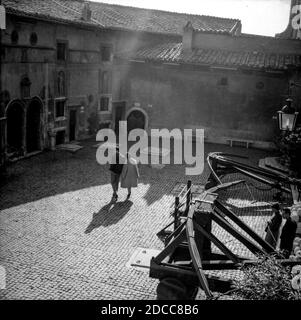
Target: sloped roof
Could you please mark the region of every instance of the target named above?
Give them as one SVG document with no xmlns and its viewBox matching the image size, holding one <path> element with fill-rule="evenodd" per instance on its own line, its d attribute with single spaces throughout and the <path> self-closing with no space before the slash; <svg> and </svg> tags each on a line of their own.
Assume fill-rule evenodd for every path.
<svg viewBox="0 0 301 320">
<path fill-rule="evenodd" d="M 86 24 L 112 29 L 117 29 L 137 31 L 143 31 L 166 34 L 181 35 L 184 27 L 188 21 L 191 21 L 193 28 L 198 31 L 224 33 L 234 34 L 241 26 L 240 20 L 200 15 L 196 15 L 149 9 L 145 9 L 126 6 L 114 5 L 105 3 L 89 2 L 90 7 L 92 11 L 92 20 L 88 22 L 81 20 L 81 14 L 84 3 L 82 0 L 4 0 L 2 1 L 8 13 L 45 18 L 49 20 Z"/>
<path fill-rule="evenodd" d="M 2 4 L 5 6 L 7 14 L 13 14 L 15 15 L 29 17 L 45 19 L 54 22 L 59 22 L 72 23 L 90 26 L 101 26 L 101 24 L 93 19 L 94 20 L 89 21 L 85 21 L 81 19 L 81 13 L 63 5 L 63 1 L 57 0 L 2 0 Z"/>
<path fill-rule="evenodd" d="M 207 49 L 201 48 L 193 49 L 188 52 L 182 52 L 182 43 L 165 43 L 155 46 L 143 48 L 134 53 L 119 53 L 116 57 L 131 59 L 149 61 L 158 61 L 168 63 L 177 63 L 214 66 L 235 67 L 241 67 L 261 69 L 282 70 L 287 69 L 288 65 L 293 65 L 296 67 L 301 67 L 301 54 L 284 54 L 249 51 L 233 51 L 218 49 Z"/>
</svg>

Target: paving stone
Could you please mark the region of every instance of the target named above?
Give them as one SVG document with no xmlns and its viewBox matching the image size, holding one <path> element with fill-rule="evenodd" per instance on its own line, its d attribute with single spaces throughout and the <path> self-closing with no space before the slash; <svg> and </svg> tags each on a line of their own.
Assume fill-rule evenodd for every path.
<svg viewBox="0 0 301 320">
<path fill-rule="evenodd" d="M 95 141 L 81 143 L 84 147 L 80 152 L 73 155 L 59 150 L 55 151 L 55 158 L 51 152 L 46 152 L 25 160 L 14 163 L 8 168 L 8 177 L 0 182 L 0 262 L 7 270 L 7 286 L 5 290 L 0 290 L 0 299 L 156 299 L 157 280 L 149 278 L 148 273 L 126 267 L 126 263 L 137 248 L 163 249 L 162 243 L 155 234 L 171 221 L 170 210 L 174 200 L 174 188 L 185 185 L 189 178 L 195 185 L 204 186 L 210 171 L 207 166 L 201 176 L 185 176 L 185 165 L 167 165 L 159 171 L 145 165 L 139 167 L 141 175 L 139 187 L 133 190 L 131 199 L 125 202 L 127 190 L 119 190 L 119 200 L 114 207 L 109 205 L 112 194 L 108 166 L 99 166 L 95 159 Z M 264 189 L 262 185 L 249 183 L 250 192 L 243 186 L 236 186 L 221 194 L 222 201 L 260 234 L 264 234 L 264 225 L 271 213 L 267 204 L 272 201 L 273 191 Z M 205 152 L 228 151 L 251 156 L 250 162 L 254 164 L 267 154 L 262 151 L 207 144 Z M 218 226 L 214 226 L 214 230 L 219 238 L 237 253 L 248 255 L 247 249 L 243 248 L 230 236 L 221 230 Z M 228 271 L 228 277 L 239 277 L 238 272 Z M 252 202 L 251 192 L 253 196 L 261 202 Z M 237 179 L 238 175 L 224 178 Z"/>
</svg>

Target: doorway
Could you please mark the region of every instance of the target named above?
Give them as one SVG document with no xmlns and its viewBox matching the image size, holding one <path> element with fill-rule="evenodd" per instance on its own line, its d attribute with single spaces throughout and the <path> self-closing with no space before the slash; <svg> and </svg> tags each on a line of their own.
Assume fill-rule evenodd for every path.
<svg viewBox="0 0 301 320">
<path fill-rule="evenodd" d="M 123 121 L 125 118 L 125 114 L 126 102 L 124 101 L 120 102 L 114 102 L 113 105 L 115 115 L 114 118 L 114 127 L 116 136 L 118 137 L 119 133 L 119 121 Z"/>
<path fill-rule="evenodd" d="M 76 136 L 77 118 L 77 110 L 73 109 L 71 109 L 69 115 L 70 116 L 69 119 L 69 141 L 73 141 L 76 140 Z"/>
<path fill-rule="evenodd" d="M 56 145 L 64 144 L 65 142 L 65 130 L 61 130 L 63 131 L 58 131 L 56 134 Z"/>
<path fill-rule="evenodd" d="M 127 126 L 128 132 L 134 129 L 145 129 L 146 125 L 146 118 L 143 112 L 139 110 L 134 110 L 130 112 L 127 118 Z"/>
<path fill-rule="evenodd" d="M 28 106 L 26 116 L 26 148 L 28 153 L 40 150 L 41 148 L 41 118 L 42 106 L 40 101 L 36 100 L 32 100 Z"/>
<path fill-rule="evenodd" d="M 25 116 L 24 107 L 19 101 L 15 101 L 8 105 L 6 112 L 7 122 L 7 150 L 8 154 L 21 152 L 24 147 L 24 120 Z"/>
</svg>

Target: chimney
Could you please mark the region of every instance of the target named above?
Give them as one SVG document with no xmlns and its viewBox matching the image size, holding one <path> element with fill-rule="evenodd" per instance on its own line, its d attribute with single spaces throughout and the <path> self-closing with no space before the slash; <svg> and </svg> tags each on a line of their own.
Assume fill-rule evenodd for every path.
<svg viewBox="0 0 301 320">
<path fill-rule="evenodd" d="M 189 20 L 185 26 L 184 25 L 183 31 L 182 44 L 182 48 L 183 52 L 191 51 L 193 46 L 193 39 L 194 29 L 190 21 Z"/>
<path fill-rule="evenodd" d="M 84 2 L 83 6 L 82 11 L 81 19 L 85 21 L 91 21 L 91 18 L 92 12 L 90 8 L 89 2 Z"/>
<path fill-rule="evenodd" d="M 301 40 L 301 0 L 291 0 L 291 4 L 289 16 L 289 22 L 287 27 L 284 32 L 275 35 L 276 38 L 294 39 L 298 39 Z"/>
</svg>

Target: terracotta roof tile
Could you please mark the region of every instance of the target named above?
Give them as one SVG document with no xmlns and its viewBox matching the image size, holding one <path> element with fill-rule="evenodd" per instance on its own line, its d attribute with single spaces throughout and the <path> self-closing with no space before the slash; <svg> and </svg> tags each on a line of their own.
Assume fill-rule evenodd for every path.
<svg viewBox="0 0 301 320">
<path fill-rule="evenodd" d="M 234 51 L 210 49 L 201 48 L 183 52 L 182 49 L 182 43 L 165 43 L 152 47 L 147 47 L 140 49 L 134 53 L 126 52 L 117 54 L 117 57 L 129 59 L 152 61 L 171 62 L 175 62 L 181 64 L 189 63 L 198 65 L 221 66 L 244 67 L 260 69 L 268 69 L 285 70 L 289 64 L 297 67 L 301 67 L 301 54 L 282 54 L 259 52 L 255 51 L 251 52 L 247 51 Z"/>
<path fill-rule="evenodd" d="M 89 2 L 92 13 L 92 21 L 88 22 L 81 20 L 81 14 L 84 3 L 79 0 L 2 0 L 2 2 L 7 9 L 8 13 L 20 14 L 45 18 L 50 20 L 54 20 L 102 26 L 106 28 L 121 29 L 137 31 L 147 31 L 157 33 L 172 34 L 181 35 L 184 27 L 190 20 L 193 27 L 197 30 L 209 32 L 228 33 L 234 33 L 240 26 L 240 21 L 236 19 L 231 19 L 199 15 L 188 14 L 157 10 L 136 8 L 132 7 L 93 2 Z"/>
<path fill-rule="evenodd" d="M 81 13 L 63 5 L 60 0 L 21 0 L 2 0 L 2 3 L 5 7 L 8 14 L 14 14 L 19 16 L 23 16 L 34 17 L 54 21 L 81 24 L 92 26 L 98 26 L 101 24 L 95 20 L 87 21 L 83 21 L 81 18 Z"/>
</svg>

